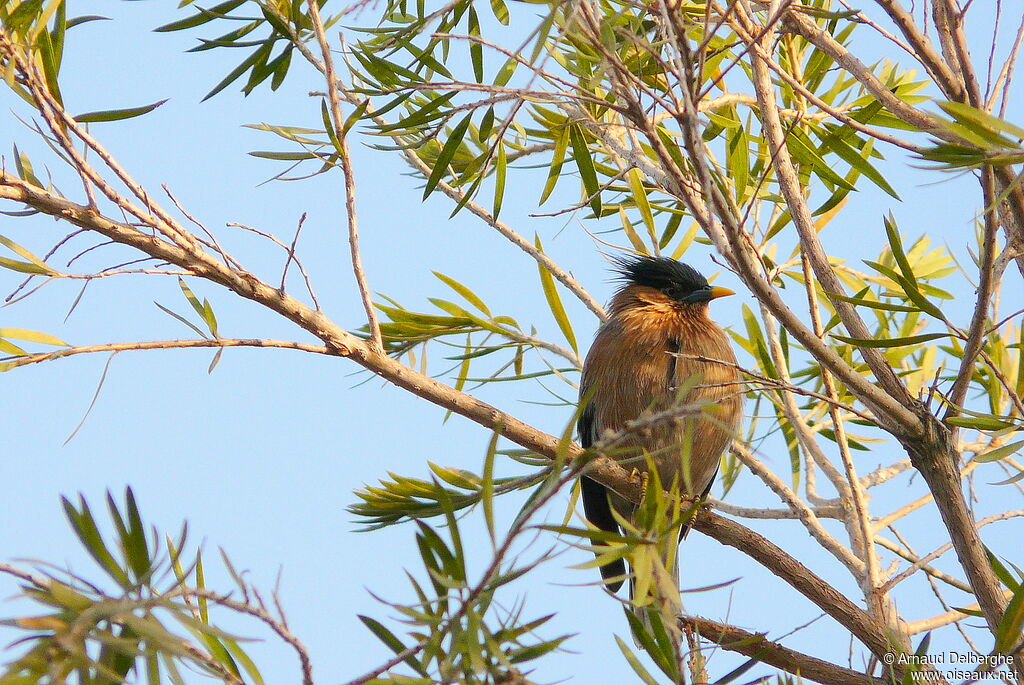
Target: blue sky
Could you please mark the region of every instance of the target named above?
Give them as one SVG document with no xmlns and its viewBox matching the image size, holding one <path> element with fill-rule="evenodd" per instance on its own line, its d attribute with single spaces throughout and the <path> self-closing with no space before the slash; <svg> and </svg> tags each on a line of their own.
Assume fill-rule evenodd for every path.
<svg viewBox="0 0 1024 685">
<path fill-rule="evenodd" d="M 114 357 L 94 407 L 75 438 L 63 444 L 85 414 L 107 362 L 106 357 L 79 357 L 1 375 L 6 461 L 0 511 L 0 557 L 42 559 L 96 576 L 62 518 L 57 497 L 83 492 L 98 509 L 104 491 L 133 487 L 148 522 L 172 532 L 187 518 L 194 543 L 204 543 L 211 587 L 229 588 L 227 576 L 215 571 L 221 546 L 254 584 L 269 592 L 281 570 L 281 597 L 293 630 L 311 649 L 319 683 L 346 681 L 390 655 L 359 623 L 355 615 L 392 616 L 370 593 L 398 602 L 414 598 L 400 569 L 418 569 L 409 525 L 361 535 L 345 507 L 355 501 L 352 490 L 392 472 L 425 477 L 426 461 L 478 470 L 490 435 L 457 416 L 443 423 L 443 411 L 378 381 L 344 360 L 273 350 L 229 349 L 213 374 L 207 374 L 210 350 L 131 352 Z M 198 101 L 240 58 L 228 50 L 184 55 L 195 42 L 193 33 L 155 34 L 149 30 L 181 16 L 170 3 L 136 2 L 74 8 L 74 12 L 102 11 L 114 21 L 87 24 L 72 31 L 62 76 L 65 101 L 73 113 L 171 100 L 141 119 L 94 126 L 93 131 L 142 183 L 157 193 L 162 182 L 248 267 L 272 283 L 279 279 L 284 254 L 224 223 L 239 222 L 290 237 L 301 214 L 308 215 L 298 247 L 327 315 L 350 329 L 362 325 L 364 315 L 349 271 L 340 175 L 293 183 L 262 183 L 280 169 L 246 154 L 277 145 L 270 136 L 240 126 L 260 122 L 319 127 L 319 100 L 307 94 L 322 87 L 311 73 L 298 67 L 275 95 L 262 88 L 246 99 L 232 88 L 204 104 Z M 449 221 L 450 206 L 438 196 L 421 203 L 419 183 L 397 158 L 354 144 L 363 253 L 371 288 L 420 310 L 445 289 L 430 271 L 446 272 L 477 291 L 494 310 L 537 325 L 541 335 L 560 341 L 530 259 L 464 213 Z M 190 331 L 154 306 L 154 301 L 183 313 L 189 310 L 174 279 L 125 279 L 94 282 L 66 324 L 63 320 L 79 289 L 56 283 L 0 314 L 0 325 L 45 330 L 71 343 L 190 337 Z M 539 568 L 519 589 L 531 615 L 559 612 L 544 634 L 580 633 L 534 676 L 540 681 L 619 682 L 632 677 L 611 636 L 627 632 L 617 605 L 591 586 L 597 572 L 567 569 L 587 556 L 573 549 Z M 866 188 L 828 231 L 829 249 L 852 259 L 875 257 L 884 241 L 881 214 L 891 208 L 911 238 L 924 233 L 958 251 L 971 239 L 976 186 L 970 178 L 935 180 L 905 165 L 895 176 L 904 204 Z M 701 587 L 740 577 L 732 587 L 683 597 L 691 612 L 780 635 L 817 617 L 817 609 L 732 551 L 692 534 L 682 548 L 684 586 Z M 532 219 L 540 186 L 523 175 L 512 178 L 503 216 L 524 235 L 541 234 L 548 252 L 603 302 L 613 289 L 603 259 L 583 229 L 611 228 L 572 216 Z M 211 299 L 224 336 L 310 339 L 302 331 L 215 287 L 192 279 L 195 294 Z M 543 406 L 551 397 L 536 384 L 482 388 L 482 398 L 549 432 L 561 433 L 572 410 Z M 23 103 L 4 91 L 0 153 L 9 156 L 13 140 L 41 167 L 47 161 L 60 187 L 76 198 L 79 188 L 8 111 L 28 116 Z M 794 521 L 756 525 L 827 578 L 840 578 L 835 563 L 808 545 Z M 824 618 L 786 643 L 823 657 L 845 661 L 848 646 L 835 624 Z M 2 218 L 0 233 L 42 253 L 64 232 L 50 221 Z M 289 650 L 270 640 L 250 648 L 270 683 L 297 681 L 295 660 Z M 1018 491 L 979 484 L 979 511 L 1020 507 Z M 759 482 L 745 472 L 728 499 L 751 507 L 773 502 Z M 587 310 L 563 293 L 581 345 L 588 344 L 597 322 Z M 740 327 L 740 306 L 755 303 L 744 294 L 715 303 L 714 315 L 723 325 Z M 934 515 L 922 512 L 911 527 L 924 550 L 942 541 Z M 99 268 L 131 257 L 121 248 L 103 248 L 82 258 Z M 478 562 L 488 553 L 476 515 L 466 521 Z M 566 179 L 545 210 L 575 201 L 574 181 Z M 707 273 L 713 270 L 706 247 L 695 246 L 685 259 Z M 922 602 L 906 601 L 910 620 L 928 616 L 927 587 L 921 583 Z M 894 458 L 892 445 L 857 464 L 865 472 Z M 997 545 L 1022 531 L 1012 521 L 991 529 Z M 782 474 L 788 471 L 784 450 L 766 451 L 762 457 Z M 231 620 L 227 624 L 241 634 L 267 637 L 255 625 Z M 711 672 L 723 674 L 734 657 L 715 655 Z M 549 521 L 560 522 L 566 502 L 563 496 L 548 511 Z M 498 512 L 508 520 L 521 502 L 509 501 Z M 0 616 L 16 615 L 21 604 L 2 603 Z M 15 585 L 0 578 L 0 596 L 11 596 Z M 860 593 L 846 578 L 839 585 L 852 598 Z M 959 305 L 970 299 L 971 289 L 961 283 Z M 293 270 L 288 286 L 298 293 L 302 287 Z M 740 290 L 728 273 L 718 283 Z M 17 281 L 3 275 L 4 295 Z M 1001 479 L 994 469 L 980 483 Z M 904 501 L 902 492 L 878 495 Z M 431 371 L 445 368 L 438 354 Z"/>
</svg>

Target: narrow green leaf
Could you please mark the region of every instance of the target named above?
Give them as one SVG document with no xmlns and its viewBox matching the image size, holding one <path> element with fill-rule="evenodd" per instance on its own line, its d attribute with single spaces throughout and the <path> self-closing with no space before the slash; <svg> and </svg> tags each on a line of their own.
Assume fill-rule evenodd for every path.
<svg viewBox="0 0 1024 685">
<path fill-rule="evenodd" d="M 573 351 L 578 354 L 578 345 L 572 327 L 557 290 L 553 276 L 543 264 L 537 263 L 542 286 L 549 308 L 559 327 Z M 544 251 L 540 240 L 539 235 L 535 235 L 535 244 L 538 249 Z"/>
<path fill-rule="evenodd" d="M 208 301 L 204 299 L 203 303 L 200 303 L 197 298 L 181 277 L 178 277 L 179 286 L 187 300 L 196 312 L 207 325 L 211 334 L 217 338 L 217 322 L 211 306 Z"/>
<path fill-rule="evenodd" d="M 260 7 L 263 17 L 271 26 L 274 32 L 279 35 L 286 38 L 291 35 L 289 28 L 281 17 L 276 14 L 277 8 L 270 6 L 261 5 Z"/>
<path fill-rule="evenodd" d="M 221 47 L 252 47 L 262 44 L 263 41 L 242 41 L 241 39 L 248 35 L 265 23 L 261 20 L 257 19 L 213 39 L 207 39 L 199 38 L 200 44 L 187 50 L 186 52 L 196 52 L 205 51 Z"/>
<path fill-rule="evenodd" d="M 492 131 L 495 118 L 494 108 L 492 104 L 485 112 L 481 120 L 478 130 L 477 140 L 481 143 L 485 143 L 489 137 Z"/>
<path fill-rule="evenodd" d="M 234 640 L 226 638 L 221 638 L 221 641 L 233 658 L 235 662 L 239 663 L 244 670 L 248 673 L 256 685 L 265 685 L 265 682 L 258 668 L 251 658 Z"/>
<path fill-rule="evenodd" d="M 621 638 L 616 635 L 615 638 L 617 644 L 630 666 L 645 685 L 659 685 L 656 679 L 646 670 L 637 657 Z"/>
<path fill-rule="evenodd" d="M 416 109 L 416 101 L 411 105 L 409 114 L 393 123 L 380 126 L 376 129 L 383 133 L 390 133 L 405 129 L 413 129 L 448 114 L 447 106 L 456 93 L 453 91 L 441 96 L 431 98 Z M 377 112 L 378 117 L 381 112 Z"/>
<path fill-rule="evenodd" d="M 370 103 L 369 98 L 366 98 L 360 103 L 346 119 L 343 125 L 341 133 L 341 137 L 344 138 L 352 128 L 364 115 Z"/>
<path fill-rule="evenodd" d="M 481 501 L 486 525 L 492 546 L 496 544 L 496 537 L 493 508 L 494 490 L 494 479 L 493 470 L 498 441 L 500 437 L 500 433 L 496 430 L 492 435 L 487 448 L 481 479 Z"/>
<path fill-rule="evenodd" d="M 863 152 L 858 152 L 853 146 L 838 138 L 832 138 L 828 145 L 837 155 L 870 180 L 877 186 L 896 200 L 901 200 L 896 191 L 881 173 L 871 164 L 867 160 L 873 148 L 872 140 L 868 139 L 865 143 Z"/>
<path fill-rule="evenodd" d="M 981 462 L 992 462 L 1001 460 L 1019 451 L 1024 444 L 1024 439 L 989 451 L 974 457 L 974 461 Z"/>
<path fill-rule="evenodd" d="M 415 57 L 418 64 L 446 78 L 454 80 L 455 78 L 442 61 L 438 61 L 431 53 L 429 48 L 423 51 L 411 43 L 406 43 L 401 46 Z M 423 70 L 416 66 L 411 73 L 417 73 L 416 79 L 419 79 L 418 73 Z"/>
<path fill-rule="evenodd" d="M 477 82 L 483 82 L 484 78 L 483 51 L 481 43 L 476 40 L 472 40 L 472 37 L 480 38 L 481 34 L 479 18 L 474 7 L 470 5 L 468 13 L 468 30 L 471 38 L 469 41 L 469 52 L 475 78 Z"/>
<path fill-rule="evenodd" d="M 787 138 L 787 144 L 795 158 L 811 166 L 816 174 L 824 181 L 834 186 L 848 190 L 855 190 L 854 186 L 837 174 L 821 156 L 813 143 L 801 129 L 794 127 L 789 129 L 790 134 Z"/>
<path fill-rule="evenodd" d="M 902 305 L 887 303 L 864 299 L 862 296 L 868 292 L 868 288 L 864 288 L 853 297 L 842 295 L 837 293 L 825 292 L 830 299 L 835 299 L 857 305 L 879 310 L 905 312 L 912 312 L 921 311 L 919 307 L 914 306 Z"/>
<path fill-rule="evenodd" d="M 472 113 L 465 116 L 451 131 L 439 154 L 428 179 L 424 190 L 423 199 L 425 200 L 434 190 L 447 170 L 448 165 L 459 149 L 472 118 Z"/>
<path fill-rule="evenodd" d="M 879 263 L 868 260 L 863 260 L 865 264 L 892 280 L 910 297 L 912 293 L 917 293 L 919 296 L 926 292 L 942 299 L 953 299 L 953 295 L 950 293 L 927 283 L 919 282 L 915 284 L 911 284 L 899 273 L 895 270 Z M 934 307 L 931 303 L 927 303 L 930 307 Z"/>
<path fill-rule="evenodd" d="M 642 176 L 639 169 L 634 168 L 627 171 L 627 179 L 630 186 L 631 192 L 638 210 L 652 240 L 656 242 L 656 229 L 651 206 L 648 199 L 647 194 L 642 182 Z"/>
<path fill-rule="evenodd" d="M 1000 580 L 1011 592 L 1015 593 L 1019 591 L 1021 584 L 1005 566 L 998 557 L 994 554 L 986 546 L 985 550 L 987 558 L 993 571 Z"/>
<path fill-rule="evenodd" d="M 60 58 L 52 41 L 51 33 L 43 29 L 39 34 L 36 40 L 37 52 L 43 67 L 44 77 L 47 83 L 47 87 L 51 94 L 58 103 L 63 104 L 58 78 L 60 66 Z M 40 25 L 45 26 L 45 21 Z M 59 6 L 63 7 L 63 1 Z"/>
<path fill-rule="evenodd" d="M 213 658 L 227 670 L 236 676 L 241 676 L 241 671 L 229 652 L 223 644 L 221 639 L 214 635 L 201 633 L 201 638 Z"/>
<path fill-rule="evenodd" d="M 326 98 L 322 98 L 320 103 L 321 105 L 321 117 L 328 137 L 338 154 L 343 154 L 343 147 L 340 139 L 335 130 Z"/>
<path fill-rule="evenodd" d="M 152 111 L 166 103 L 169 99 L 164 99 L 152 104 L 138 107 L 122 109 L 95 111 L 81 114 L 74 117 L 75 120 L 80 123 L 87 123 L 104 122 L 128 119 L 144 115 Z"/>
<path fill-rule="evenodd" d="M 503 141 L 499 141 L 497 147 L 497 154 L 495 170 L 495 185 L 494 192 L 493 215 L 496 220 L 500 213 L 502 205 L 506 182 L 507 160 Z"/>
<path fill-rule="evenodd" d="M 891 211 L 886 215 L 882 217 L 891 251 L 900 271 L 907 280 L 916 287 L 917 279 L 903 249 L 901 237 L 895 221 L 894 216 Z"/>
<path fill-rule="evenodd" d="M 211 374 L 219 363 L 224 351 L 225 347 L 219 347 L 212 358 L 210 363 L 208 367 L 208 374 Z"/>
<path fill-rule="evenodd" d="M 650 252 L 633 226 L 621 204 L 618 208 L 619 219 L 624 231 L 633 248 L 638 252 L 645 255 Z"/>
<path fill-rule="evenodd" d="M 106 499 L 111 519 L 117 531 L 122 547 L 129 536 L 128 528 L 123 519 L 111 492 L 107 490 L 106 495 Z"/>
<path fill-rule="evenodd" d="M 518 60 L 514 57 L 510 57 L 499 70 L 495 76 L 494 81 L 494 85 L 498 87 L 504 87 L 511 79 L 519 65 Z"/>
<path fill-rule="evenodd" d="M 1024 129 L 1011 123 L 965 104 L 951 101 L 937 103 L 940 107 L 952 116 L 961 120 L 965 119 L 976 123 L 990 130 L 1008 133 L 1019 139 L 1024 139 Z"/>
<path fill-rule="evenodd" d="M 598 218 L 601 214 L 602 203 L 600 197 L 599 186 L 594 163 L 581 126 L 577 124 L 569 124 L 569 135 L 574 157 L 582 179 L 583 185 L 592 209 Z"/>
<path fill-rule="evenodd" d="M 5 340 L 0 339 L 0 352 L 4 352 L 12 356 L 26 356 L 27 352 L 23 349 Z M 8 370 L 9 367 L 5 366 L 4 370 Z"/>
<path fill-rule="evenodd" d="M 55 273 L 47 267 L 40 267 L 34 264 L 17 260 L 13 260 L 8 258 L 0 257 L 0 268 L 3 268 L 21 273 L 40 275 L 50 275 Z"/>
<path fill-rule="evenodd" d="M 127 486 L 126 491 L 126 507 L 128 533 L 125 543 L 125 555 L 129 565 L 138 580 L 144 579 L 150 573 L 151 563 L 145 529 L 132 489 Z"/>
<path fill-rule="evenodd" d="M 975 617 L 984 618 L 985 614 L 979 609 L 969 609 L 971 608 L 953 606 L 951 608 L 961 613 L 966 615 Z"/>
<path fill-rule="evenodd" d="M 434 271 L 433 273 L 436 277 L 458 293 L 470 303 L 486 315 L 491 318 L 491 312 L 482 299 L 477 296 L 472 290 L 450 277 L 440 272 Z"/>
<path fill-rule="evenodd" d="M 994 652 L 1004 654 L 1008 653 L 1018 647 L 1021 640 L 1021 633 L 1024 626 L 1024 586 L 1019 586 L 1006 608 L 1000 620 L 996 631 Z"/>
<path fill-rule="evenodd" d="M 624 607 L 625 614 L 634 639 L 655 663 L 661 671 L 667 675 L 674 683 L 679 681 L 673 645 L 667 636 L 664 625 L 656 611 L 650 611 L 646 609 L 631 609 Z M 645 612 L 651 621 L 649 626 L 637 615 L 641 612 Z"/>
<path fill-rule="evenodd" d="M 894 348 L 915 345 L 937 339 L 949 337 L 947 333 L 934 333 L 912 336 L 887 339 L 874 339 L 852 338 L 833 334 L 832 337 L 842 342 L 868 348 Z"/>
<path fill-rule="evenodd" d="M 742 202 L 747 190 L 749 174 L 749 142 L 745 127 L 741 125 L 729 133 L 727 144 L 727 158 L 729 175 L 734 184 L 736 201 Z"/>
<path fill-rule="evenodd" d="M 509 12 L 504 0 L 491 0 L 490 5 L 491 3 L 492 12 L 496 20 L 506 27 L 509 23 Z"/>
<path fill-rule="evenodd" d="M 1014 427 L 1015 424 L 1000 420 L 993 417 L 978 416 L 974 417 L 970 416 L 956 416 L 945 419 L 945 423 L 950 425 L 972 429 L 987 431 L 999 431 Z"/>
<path fill-rule="evenodd" d="M 72 18 L 67 21 L 66 29 L 69 29 L 79 25 L 95 21 L 105 21 L 112 20 L 108 17 L 97 15 L 84 15 Z"/>
<path fill-rule="evenodd" d="M 201 314 L 202 317 L 207 324 L 211 333 L 214 337 L 218 337 L 218 323 L 214 312 L 208 300 L 204 297 L 203 304 L 203 310 Z"/>
<path fill-rule="evenodd" d="M 266 59 L 269 54 L 272 45 L 269 41 L 261 47 L 254 51 L 230 72 L 202 98 L 204 102 L 217 94 L 239 78 L 246 71 L 258 62 Z"/>
<path fill-rule="evenodd" d="M 208 9 L 204 9 L 200 8 L 198 13 L 184 19 L 169 23 L 155 29 L 154 32 L 171 32 L 195 27 L 206 23 L 215 19 L 223 18 L 230 12 L 242 4 L 247 0 L 228 0 Z"/>
<path fill-rule="evenodd" d="M 319 158 L 316 154 L 305 152 L 286 152 L 264 151 L 250 151 L 249 155 L 257 158 L 278 161 L 301 161 Z"/>
<path fill-rule="evenodd" d="M 76 510 L 67 498 L 62 497 L 61 501 L 67 517 L 74 531 L 86 550 L 100 566 L 104 570 L 119 584 L 123 587 L 131 586 L 126 575 L 107 548 L 97 527 L 84 497 L 80 497 L 80 504 L 81 510 Z"/>
<path fill-rule="evenodd" d="M 538 204 L 543 205 L 550 195 L 561 176 L 561 170 L 564 163 L 565 156 L 569 142 L 569 126 L 563 126 L 557 132 L 554 142 L 555 146 L 552 154 L 552 158 L 546 182 L 542 190 L 541 196 Z"/>
<path fill-rule="evenodd" d="M 39 188 L 43 188 L 47 187 L 35 174 L 30 160 L 26 154 L 20 152 L 16 144 L 13 147 L 15 165 L 20 178 L 31 183 Z"/>
</svg>

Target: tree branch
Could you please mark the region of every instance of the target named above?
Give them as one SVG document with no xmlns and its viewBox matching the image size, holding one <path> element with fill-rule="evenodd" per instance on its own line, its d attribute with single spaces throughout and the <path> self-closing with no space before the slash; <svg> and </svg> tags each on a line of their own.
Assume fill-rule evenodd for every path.
<svg viewBox="0 0 1024 685">
<path fill-rule="evenodd" d="M 216 338 L 215 339 L 173 340 L 109 343 L 81 346 L 74 346 L 49 352 L 28 354 L 14 357 L 0 358 L 0 368 L 12 369 L 22 366 L 83 354 L 130 351 L 136 350 L 207 348 L 244 347 L 252 347 L 290 349 L 313 353 L 329 355 L 338 353 L 328 346 L 269 339 L 250 339 Z"/>
<path fill-rule="evenodd" d="M 961 102 L 964 98 L 963 85 L 941 57 L 925 34 L 920 31 L 911 14 L 901 6 L 897 0 L 874 0 L 897 26 L 913 48 L 911 54 L 925 69 L 934 81 L 949 98 Z"/>
<path fill-rule="evenodd" d="M 705 638 L 725 649 L 753 658 L 785 671 L 824 685 L 887 685 L 889 681 L 845 668 L 791 649 L 767 639 L 764 633 L 752 633 L 734 626 L 694 616 L 680 616 L 679 621 L 681 626 L 691 628 Z"/>
<path fill-rule="evenodd" d="M 800 237 L 802 254 L 808 259 L 816 277 L 827 294 L 843 294 L 845 289 L 832 267 L 821 243 L 786 144 L 778 111 L 775 92 L 766 58 L 760 52 L 751 56 L 754 84 L 761 110 L 761 121 L 765 137 L 770 146 L 777 179 Z M 896 375 L 886 358 L 876 349 L 861 347 L 860 351 L 881 387 L 894 399 L 906 408 L 912 399 L 905 386 Z M 857 338 L 871 338 L 872 334 L 852 304 L 830 295 L 829 299 L 850 335 Z M 763 53 L 770 53 L 772 36 L 766 33 L 759 44 Z M 900 432 L 916 432 L 918 421 L 908 421 L 906 425 L 899 427 Z M 751 33 L 752 21 L 742 9 L 742 4 L 738 6 L 737 16 L 745 19 Z"/>
<path fill-rule="evenodd" d="M 355 180 L 345 130 L 345 120 L 342 115 L 340 104 L 338 81 L 335 75 L 334 65 L 317 1 L 310 1 L 307 5 L 315 34 L 322 54 L 334 134 L 331 138 L 337 148 L 344 178 L 346 211 L 348 222 L 348 235 L 352 268 L 353 272 L 367 318 L 367 323 L 372 342 L 377 351 L 383 351 L 384 347 L 380 327 L 363 266 L 359 243 L 355 199 Z"/>
</svg>

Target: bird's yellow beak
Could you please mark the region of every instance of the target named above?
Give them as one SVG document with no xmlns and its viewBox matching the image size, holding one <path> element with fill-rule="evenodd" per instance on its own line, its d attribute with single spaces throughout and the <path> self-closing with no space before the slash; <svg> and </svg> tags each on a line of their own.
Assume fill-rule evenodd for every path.
<svg viewBox="0 0 1024 685">
<path fill-rule="evenodd" d="M 711 287 L 711 299 L 714 299 L 727 296 L 733 295 L 736 293 L 728 288 L 717 286 Z"/>
</svg>

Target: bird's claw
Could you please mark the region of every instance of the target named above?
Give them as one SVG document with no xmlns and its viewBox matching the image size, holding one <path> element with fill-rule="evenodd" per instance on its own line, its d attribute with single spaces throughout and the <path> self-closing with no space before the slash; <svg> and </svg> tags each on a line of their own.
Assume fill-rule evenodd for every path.
<svg viewBox="0 0 1024 685">
<path fill-rule="evenodd" d="M 630 481 L 635 482 L 639 479 L 641 490 L 641 498 L 645 498 L 649 480 L 649 473 L 645 471 L 641 471 L 637 468 L 634 468 L 630 475 Z"/>
</svg>

